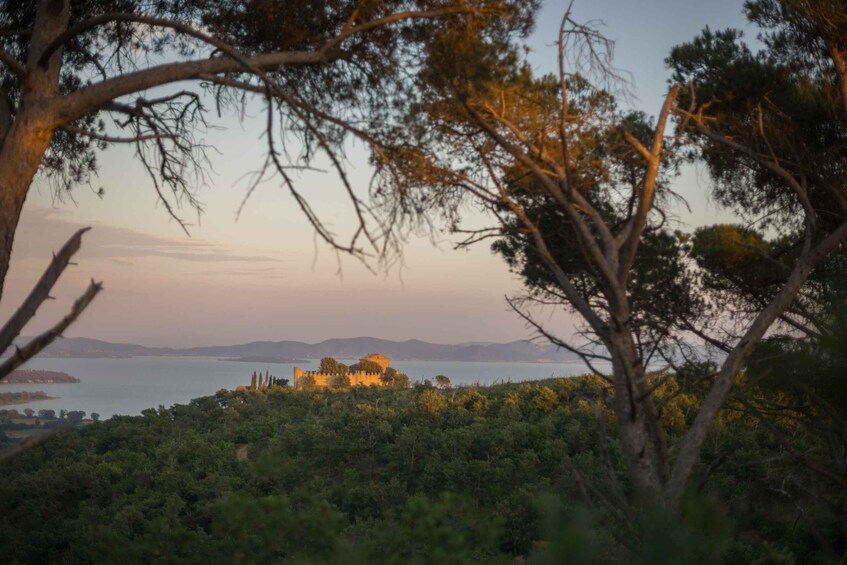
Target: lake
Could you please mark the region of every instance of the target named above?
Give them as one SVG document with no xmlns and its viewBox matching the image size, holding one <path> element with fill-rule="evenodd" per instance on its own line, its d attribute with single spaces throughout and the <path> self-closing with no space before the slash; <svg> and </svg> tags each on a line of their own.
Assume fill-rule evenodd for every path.
<svg viewBox="0 0 847 565">
<path fill-rule="evenodd" d="M 220 389 L 234 389 L 239 385 L 248 385 L 252 371 L 267 370 L 278 377 L 291 379 L 294 364 L 223 361 L 210 357 L 135 357 L 122 359 L 37 358 L 26 364 L 24 368 L 62 371 L 81 379 L 77 384 L 34 384 L 0 385 L 0 392 L 43 390 L 55 399 L 0 407 L 21 411 L 25 409 L 81 410 L 89 414 L 96 411 L 103 419 L 116 415 L 139 415 L 143 409 L 186 403 L 194 398 L 211 395 Z M 447 375 L 453 385 L 480 383 L 484 385 L 505 381 L 521 381 L 582 374 L 588 370 L 579 362 L 561 364 L 395 361 L 396 368 L 409 375 L 412 380 L 432 379 L 439 374 Z M 318 360 L 300 364 L 305 370 L 317 369 Z M 357 360 L 340 360 L 351 364 Z"/>
</svg>

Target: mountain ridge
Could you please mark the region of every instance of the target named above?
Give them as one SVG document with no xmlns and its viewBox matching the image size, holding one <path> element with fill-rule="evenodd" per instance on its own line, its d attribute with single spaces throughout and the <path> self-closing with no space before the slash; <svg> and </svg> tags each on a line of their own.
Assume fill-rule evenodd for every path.
<svg viewBox="0 0 847 565">
<path fill-rule="evenodd" d="M 294 358 L 319 358 L 327 356 L 348 359 L 355 359 L 372 352 L 380 352 L 394 359 L 404 361 L 520 362 L 566 362 L 576 360 L 576 356 L 553 345 L 541 345 L 525 341 L 517 341 L 501 343 L 479 342 L 467 342 L 460 344 L 438 344 L 415 339 L 397 341 L 366 336 L 350 338 L 331 338 L 315 343 L 290 340 L 273 341 L 263 340 L 231 345 L 191 347 L 187 348 L 151 347 L 127 343 L 116 343 L 84 337 L 63 338 L 50 345 L 40 356 L 55 358 L 121 358 L 145 356 L 204 356 L 223 357 L 268 356 Z"/>
</svg>

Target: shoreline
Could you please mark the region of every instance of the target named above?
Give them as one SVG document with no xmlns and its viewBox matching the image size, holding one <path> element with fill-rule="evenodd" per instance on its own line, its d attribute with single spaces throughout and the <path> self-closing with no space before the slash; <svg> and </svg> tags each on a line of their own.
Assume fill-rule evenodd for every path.
<svg viewBox="0 0 847 565">
<path fill-rule="evenodd" d="M 9 406 L 25 404 L 29 404 L 35 402 L 60 399 L 62 397 L 58 397 L 46 396 L 48 395 L 26 398 L 20 398 L 14 399 L 10 397 L 9 399 L 4 398 L 5 395 L 19 394 L 17 393 L 0 393 L 0 407 L 5 406 Z"/>
</svg>

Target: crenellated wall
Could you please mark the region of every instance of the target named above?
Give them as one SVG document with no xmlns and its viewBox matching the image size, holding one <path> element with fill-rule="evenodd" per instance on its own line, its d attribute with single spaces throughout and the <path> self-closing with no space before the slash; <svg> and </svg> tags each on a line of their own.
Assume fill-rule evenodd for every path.
<svg viewBox="0 0 847 565">
<path fill-rule="evenodd" d="M 381 374 L 390 366 L 390 358 L 384 355 L 377 353 L 370 353 L 367 356 L 360 358 L 360 362 L 369 361 L 376 363 L 381 367 L 382 371 L 379 373 L 371 373 L 363 371 L 351 371 L 345 375 L 349 377 L 351 386 L 361 386 L 382 385 L 386 384 L 381 379 Z M 305 376 L 313 377 L 315 386 L 324 387 L 330 386 L 333 377 L 345 376 L 338 374 L 323 373 L 319 371 L 305 371 L 298 367 L 294 367 L 293 372 L 293 386 L 298 389 L 301 385 L 301 378 Z"/>
<path fill-rule="evenodd" d="M 295 367 L 293 372 L 294 386 L 296 388 L 300 387 L 302 377 L 309 376 L 313 378 L 315 382 L 315 386 L 325 387 L 330 385 L 333 377 L 344 375 L 338 375 L 313 371 L 303 371 L 300 367 Z M 381 385 L 385 384 L 381 381 L 379 373 L 369 373 L 361 371 L 347 373 L 346 375 L 350 380 L 351 386 L 360 386 Z"/>
</svg>

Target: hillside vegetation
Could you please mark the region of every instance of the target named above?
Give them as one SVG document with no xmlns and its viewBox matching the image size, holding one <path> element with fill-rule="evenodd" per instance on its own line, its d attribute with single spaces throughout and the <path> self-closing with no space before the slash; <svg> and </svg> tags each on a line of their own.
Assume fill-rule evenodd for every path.
<svg viewBox="0 0 847 565">
<path fill-rule="evenodd" d="M 437 389 L 422 384 L 410 389 L 295 390 L 277 386 L 266 393 L 222 391 L 184 406 L 146 410 L 141 417 L 120 417 L 69 431 L 0 464 L 0 561 L 5 563 L 90 562 L 408 563 L 618 562 L 633 559 L 647 563 L 730 562 L 827 562 L 820 542 L 839 544 L 837 522 L 829 517 L 825 499 L 814 492 L 816 482 L 775 446 L 772 433 L 736 412 L 727 411 L 710 438 L 698 480 L 706 486 L 689 498 L 681 521 L 657 508 L 633 523 L 597 501 L 615 499 L 618 481 L 603 480 L 612 473 L 625 478 L 625 465 L 612 429 L 614 422 L 594 401 L 604 394 L 600 381 L 592 376 L 481 388 Z M 696 394 L 682 392 L 674 378 L 658 384 L 665 426 L 682 431 L 699 402 Z M 805 483 L 805 493 L 783 496 L 788 476 Z"/>
</svg>

